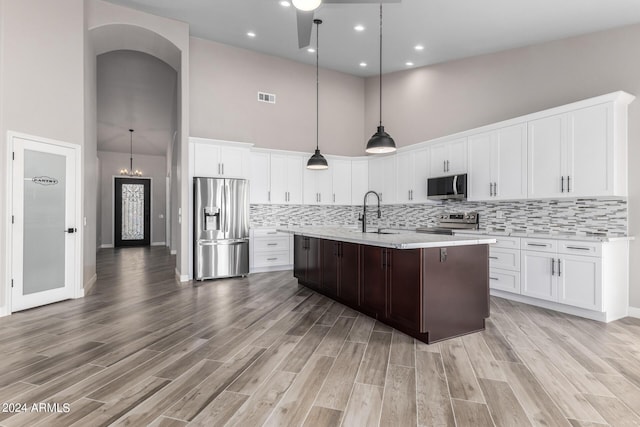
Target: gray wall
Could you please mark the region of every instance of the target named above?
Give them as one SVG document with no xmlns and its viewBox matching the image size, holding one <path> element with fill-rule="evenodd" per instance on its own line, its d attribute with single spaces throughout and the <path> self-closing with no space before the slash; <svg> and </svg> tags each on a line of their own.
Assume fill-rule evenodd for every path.
<svg viewBox="0 0 640 427">
<path fill-rule="evenodd" d="M 7 145 L 6 134 L 8 130 L 65 141 L 82 146 L 85 138 L 84 111 L 84 38 L 84 0 L 0 0 L 0 52 L 0 94 L 0 164 L 3 171 L 0 175 L 0 189 L 6 186 Z M 7 207 L 5 197 L 0 197 L 0 259 L 6 259 L 5 243 L 7 238 L 5 227 Z M 6 284 L 6 264 L 0 261 L 0 281 L 2 285 L 0 295 L 0 305 L 4 305 L 4 291 Z M 85 277 L 91 274 L 95 261 L 89 257 L 84 260 L 89 264 L 85 270 Z"/>
<path fill-rule="evenodd" d="M 142 171 L 144 177 L 152 178 L 151 223 L 151 244 L 165 242 L 165 219 L 158 216 L 165 216 L 166 200 L 166 178 L 167 172 L 166 168 L 167 162 L 166 157 L 162 156 L 136 155 L 134 157 L 134 168 Z M 129 165 L 129 154 L 98 151 L 101 175 L 100 180 L 101 196 L 101 224 L 99 224 L 101 245 L 113 245 L 114 192 L 114 176 L 118 176 L 120 169 Z"/>
<path fill-rule="evenodd" d="M 253 143 L 259 147 L 312 152 L 315 148 L 316 118 L 316 67 L 192 37 L 190 45 L 191 65 L 190 88 L 190 136 L 247 142 Z M 364 118 L 364 80 L 358 77 L 320 68 L 320 130 L 319 134 L 320 148 L 323 153 L 351 155 L 360 154 L 365 143 L 362 125 Z M 258 90 L 276 94 L 277 100 L 276 105 L 257 102 Z"/>
<path fill-rule="evenodd" d="M 399 146 L 404 146 L 552 107 L 619 90 L 640 96 L 640 57 L 637 52 L 640 41 L 640 24 L 618 29 L 492 54 L 386 75 L 383 80 L 384 120 L 385 127 Z M 640 235 L 640 162 L 640 98 L 629 106 L 629 233 L 636 236 Z M 378 78 L 367 78 L 366 83 L 365 132 L 374 132 L 378 117 Z M 640 307 L 640 240 L 631 242 L 630 301 L 632 307 Z"/>
</svg>

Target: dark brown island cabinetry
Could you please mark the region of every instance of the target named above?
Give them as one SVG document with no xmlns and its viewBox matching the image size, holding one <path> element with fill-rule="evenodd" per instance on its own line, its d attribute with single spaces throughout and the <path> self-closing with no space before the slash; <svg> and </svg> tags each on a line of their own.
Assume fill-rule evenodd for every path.
<svg viewBox="0 0 640 427">
<path fill-rule="evenodd" d="M 330 240 L 304 237 L 295 235 L 294 274 L 299 282 L 412 336 L 424 342 L 430 343 L 485 329 L 485 319 L 489 316 L 488 255 L 488 245 L 472 245 L 414 249 L 395 249 Z M 316 264 L 320 266 L 318 275 L 313 268 Z M 317 257 L 309 263 L 310 256 Z M 316 246 L 309 241 L 317 241 Z"/>
<path fill-rule="evenodd" d="M 320 259 L 320 247 L 321 239 L 306 237 L 295 235 L 294 238 L 294 276 L 298 279 L 300 283 L 304 283 L 309 287 L 319 291 L 321 278 Z"/>
<path fill-rule="evenodd" d="M 351 243 L 322 239 L 321 244 L 322 248 L 321 259 L 321 289 L 326 295 L 339 300 L 350 305 L 358 305 L 359 289 L 358 283 L 359 271 L 359 245 Z"/>
</svg>

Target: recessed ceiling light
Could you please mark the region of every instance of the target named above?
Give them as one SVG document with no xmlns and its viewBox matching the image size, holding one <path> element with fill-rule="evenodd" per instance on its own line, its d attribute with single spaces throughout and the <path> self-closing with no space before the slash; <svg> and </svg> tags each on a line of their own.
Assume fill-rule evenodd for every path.
<svg viewBox="0 0 640 427">
<path fill-rule="evenodd" d="M 366 62 L 362 62 L 358 65 L 361 67 L 367 67 L 367 63 Z"/>
<path fill-rule="evenodd" d="M 409 61 L 405 63 L 405 65 L 410 67 L 415 65 L 414 64 L 414 63 L 410 61 Z"/>
<path fill-rule="evenodd" d="M 286 0 L 283 0 L 279 2 L 280 5 L 284 7 L 290 7 L 291 5 L 291 3 L 290 2 Z"/>
<path fill-rule="evenodd" d="M 421 51 L 424 50 L 424 46 L 421 45 L 417 45 L 413 48 L 417 51 Z"/>
<path fill-rule="evenodd" d="M 316 52 L 315 48 L 313 48 L 311 47 L 306 50 L 310 53 L 314 53 Z"/>
<path fill-rule="evenodd" d="M 354 28 L 355 31 L 361 32 L 365 30 L 365 27 L 362 25 L 356 25 Z"/>
<path fill-rule="evenodd" d="M 250 31 L 251 32 L 247 32 L 247 36 L 251 38 L 257 37 L 256 36 L 256 34 L 255 33 Z"/>
</svg>

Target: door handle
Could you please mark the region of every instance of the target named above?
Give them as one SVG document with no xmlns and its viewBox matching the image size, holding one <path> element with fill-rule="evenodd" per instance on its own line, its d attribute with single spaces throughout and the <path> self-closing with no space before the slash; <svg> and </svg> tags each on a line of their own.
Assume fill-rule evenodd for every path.
<svg viewBox="0 0 640 427">
<path fill-rule="evenodd" d="M 492 183 L 489 184 L 490 188 L 490 196 L 493 196 L 493 188 Z"/>
<path fill-rule="evenodd" d="M 443 160 L 443 172 L 446 172 L 446 160 Z"/>
<path fill-rule="evenodd" d="M 72 234 L 78 231 L 77 230 L 76 228 L 75 228 L 69 228 L 63 231 L 66 233 Z"/>
<path fill-rule="evenodd" d="M 551 260 L 552 268 L 552 276 L 555 275 L 555 259 L 552 258 Z"/>
<path fill-rule="evenodd" d="M 558 259 L 558 277 L 562 276 L 561 275 L 561 261 L 562 260 Z"/>
<path fill-rule="evenodd" d="M 497 196 L 497 183 L 494 182 L 493 185 L 493 192 L 494 197 Z"/>
<path fill-rule="evenodd" d="M 564 176 L 562 176 L 561 179 L 561 192 L 564 193 Z"/>
<path fill-rule="evenodd" d="M 570 176 L 567 176 L 567 192 L 568 192 L 572 191 L 570 189 Z"/>
</svg>

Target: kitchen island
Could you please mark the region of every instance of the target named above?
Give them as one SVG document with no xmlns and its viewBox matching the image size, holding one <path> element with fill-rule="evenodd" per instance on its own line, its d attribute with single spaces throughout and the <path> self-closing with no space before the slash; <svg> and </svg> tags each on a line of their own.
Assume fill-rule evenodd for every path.
<svg viewBox="0 0 640 427">
<path fill-rule="evenodd" d="M 359 230 L 336 227 L 288 227 L 277 230 L 294 234 L 294 274 L 299 283 L 372 317 L 426 343 L 431 343 L 485 329 L 485 319 L 489 316 L 489 245 L 496 239 L 460 237 L 388 230 L 364 233 Z"/>
</svg>

